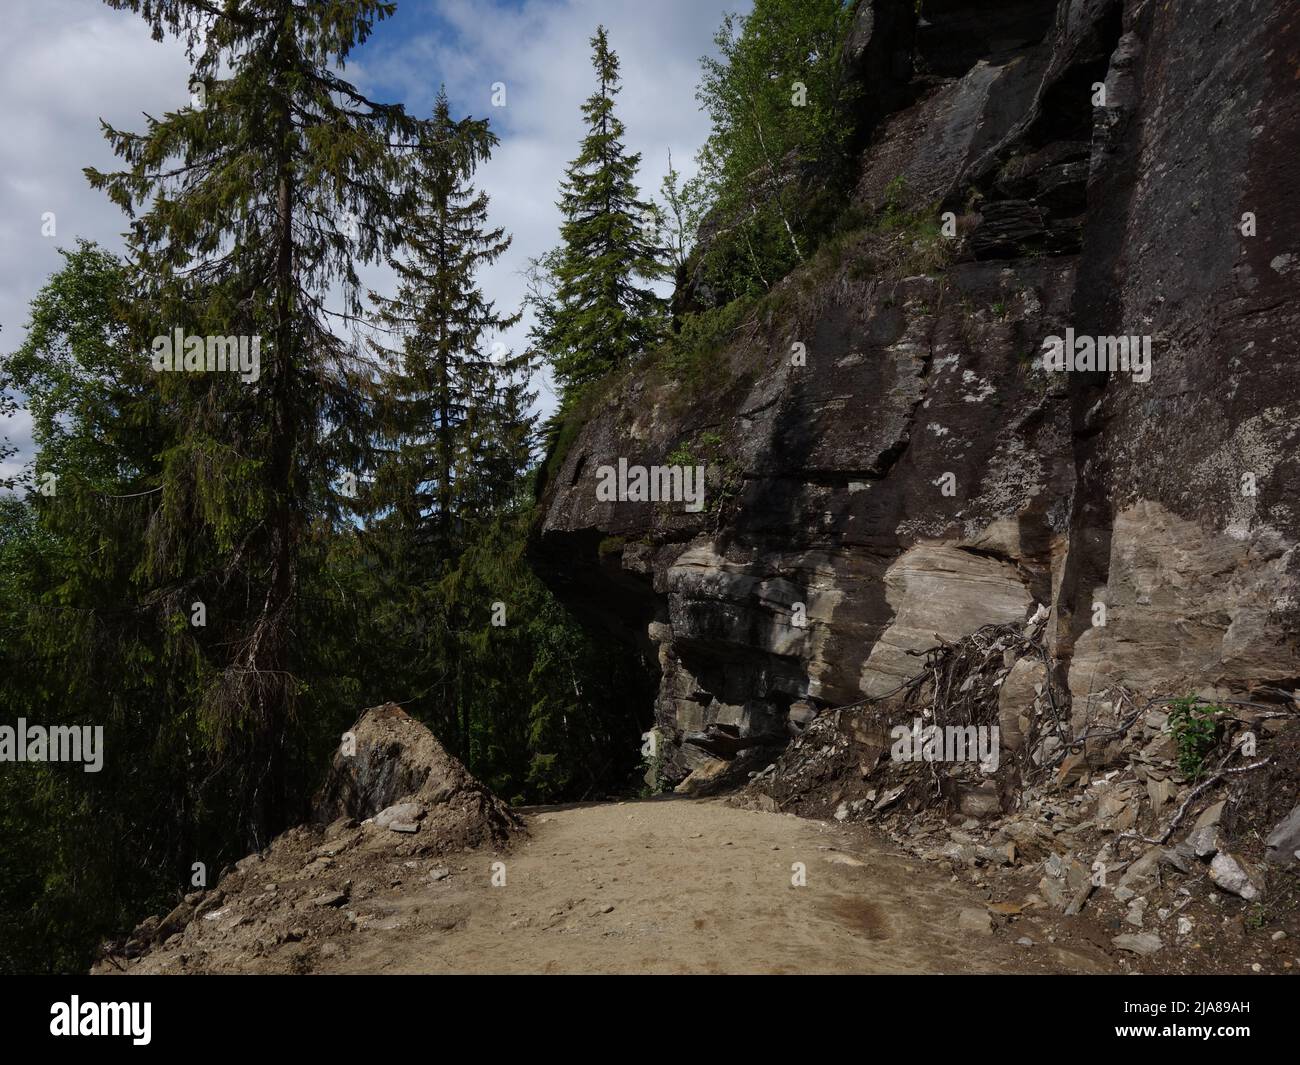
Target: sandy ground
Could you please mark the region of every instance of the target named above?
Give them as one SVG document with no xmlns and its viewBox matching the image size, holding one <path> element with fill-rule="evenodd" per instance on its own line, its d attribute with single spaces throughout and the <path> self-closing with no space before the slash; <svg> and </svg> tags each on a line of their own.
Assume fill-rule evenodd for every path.
<svg viewBox="0 0 1300 1065">
<path fill-rule="evenodd" d="M 527 813 L 531 837 L 500 858 L 482 851 L 451 857 L 451 877 L 407 892 L 367 901 L 365 928 L 315 949 L 307 971 L 352 973 L 887 973 L 1104 971 L 1103 959 L 1067 954 L 1024 921 L 987 935 L 958 927 L 962 909 L 984 909 L 985 897 L 918 861 L 890 852 L 841 826 L 777 814 L 735 809 L 717 801 L 659 800 L 535 809 Z M 495 860 L 504 862 L 505 886 L 492 886 Z M 806 886 L 793 886 L 794 862 L 806 869 Z M 1037 942 L 1031 949 L 1013 941 L 1028 932 Z"/>
</svg>

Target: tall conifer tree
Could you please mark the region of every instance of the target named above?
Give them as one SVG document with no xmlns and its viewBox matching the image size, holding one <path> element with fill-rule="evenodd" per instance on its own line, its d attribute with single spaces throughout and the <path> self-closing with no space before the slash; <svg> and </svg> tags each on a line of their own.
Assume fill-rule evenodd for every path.
<svg viewBox="0 0 1300 1065">
<path fill-rule="evenodd" d="M 380 306 L 379 321 L 403 340 L 399 351 L 376 348 L 390 359 L 390 368 L 380 376 L 380 454 L 371 501 L 372 510 L 387 511 L 415 538 L 409 547 L 429 546 L 432 540 L 445 555 L 464 542 L 458 533 L 475 514 L 485 514 L 513 485 L 528 462 L 528 398 L 520 375 L 527 371 L 526 356 L 509 356 L 501 342 L 489 340 L 517 322 L 519 315 L 503 316 L 477 285 L 477 270 L 498 260 L 511 243 L 501 228 L 488 229 L 488 197 L 468 183 L 478 163 L 487 158 L 496 140 L 483 120 L 452 120 L 445 91 L 439 91 L 432 121 L 434 146 L 417 163 L 418 183 L 407 224 L 409 254 L 392 261 L 401 282 L 395 298 L 373 297 Z"/>
<path fill-rule="evenodd" d="M 396 6 L 384 0 L 255 0 L 218 4 L 202 0 L 105 0 L 110 6 L 142 13 L 159 40 L 167 31 L 185 40 L 194 66 L 191 105 L 148 120 L 143 134 L 103 128 L 126 169 L 86 174 L 132 217 L 129 241 L 136 325 L 146 334 L 259 338 L 262 362 L 254 381 L 230 372 L 158 372 L 161 401 L 177 427 L 176 441 L 161 456 L 160 488 L 142 572 L 160 609 L 188 617 L 193 601 L 205 603 L 206 627 L 177 626 L 175 640 L 201 647 L 199 708 L 214 745 L 238 773 L 231 786 L 252 839 L 262 842 L 285 818 L 285 779 L 300 685 L 295 637 L 303 564 L 313 523 L 339 513 L 359 451 L 355 352 L 330 325 L 362 310 L 355 264 L 384 256 L 404 239 L 398 220 L 410 213 L 409 155 L 430 143 L 430 124 L 366 97 L 337 74 L 351 53 Z M 342 311 L 326 308 L 326 296 L 337 287 L 344 293 Z"/>
<path fill-rule="evenodd" d="M 635 182 L 641 155 L 626 151 L 624 126 L 613 110 L 620 88 L 619 63 L 602 25 L 590 41 L 599 87 L 581 107 L 588 127 L 578 157 L 567 167 L 559 204 L 563 217 L 560 249 L 546 261 L 553 272 L 553 305 L 540 310 L 533 339 L 548 358 L 568 398 L 577 387 L 622 364 L 655 342 L 664 329 L 664 303 L 649 284 L 667 273 L 666 256 L 657 239 L 658 215 L 654 205 L 641 199 Z"/>
<path fill-rule="evenodd" d="M 394 298 L 371 297 L 379 304 L 379 322 L 402 341 L 399 348 L 373 345 L 390 366 L 378 377 L 375 477 L 363 503 L 369 518 L 366 542 L 380 556 L 386 585 L 384 623 L 394 625 L 395 669 L 416 713 L 437 724 L 441 738 L 463 757 L 470 757 L 470 702 L 465 696 L 463 639 L 488 625 L 483 602 L 467 600 L 457 592 L 464 582 L 455 578 L 462 554 L 481 541 L 519 486 L 531 457 L 532 429 L 527 356 L 512 356 L 498 337 L 520 317 L 501 314 L 478 286 L 476 274 L 504 254 L 511 241 L 501 228 L 489 228 L 487 195 L 472 188 L 472 174 L 497 141 L 483 120 L 453 120 L 445 92 L 438 93 L 432 120 L 433 147 L 418 160 L 416 189 L 406 220 L 408 251 L 392 260 L 400 282 Z"/>
</svg>

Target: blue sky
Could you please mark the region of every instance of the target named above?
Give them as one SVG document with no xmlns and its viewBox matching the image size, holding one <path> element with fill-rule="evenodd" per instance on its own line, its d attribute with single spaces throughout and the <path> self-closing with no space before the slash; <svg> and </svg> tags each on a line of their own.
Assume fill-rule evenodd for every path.
<svg viewBox="0 0 1300 1065">
<path fill-rule="evenodd" d="M 725 10 L 747 11 L 750 0 L 399 0 L 397 14 L 379 24 L 369 41 L 353 55 L 344 75 L 376 99 L 400 101 L 417 114 L 428 114 L 440 83 L 445 83 L 455 112 L 489 118 L 502 143 L 475 180 L 491 197 L 491 221 L 514 235 L 514 247 L 479 281 L 502 310 L 513 311 L 523 300 L 525 262 L 556 244 L 559 220 L 554 204 L 564 165 L 575 155 L 583 129 L 579 106 L 594 87 L 588 40 L 602 22 L 622 63 L 623 87 L 617 110 L 628 128 L 628 145 L 642 154 L 642 192 L 657 191 L 671 151 L 674 166 L 687 175 L 708 128 L 694 98 L 700 55 L 713 51 L 712 36 Z M 179 41 L 154 42 L 140 16 L 112 10 L 95 0 L 12 0 L 5 10 L 8 33 L 0 43 L 0 108 L 7 129 L 0 150 L 0 350 L 12 350 L 23 338 L 29 301 L 61 262 L 56 247 L 71 247 L 80 235 L 120 251 L 124 216 L 84 181 L 82 166 L 110 169 L 116 164 L 98 129 L 100 117 L 120 128 L 139 130 L 143 115 L 182 106 L 188 101 L 189 68 Z M 30 458 L 30 420 L 22 413 L 0 428 Z M 527 332 L 527 319 L 503 339 L 518 348 Z M 506 106 L 492 107 L 492 85 L 506 84 Z M 43 213 L 55 212 L 56 236 L 41 233 Z M 370 271 L 365 278 L 377 288 L 385 284 L 384 274 Z M 549 385 L 542 381 L 542 407 L 550 407 Z"/>
</svg>

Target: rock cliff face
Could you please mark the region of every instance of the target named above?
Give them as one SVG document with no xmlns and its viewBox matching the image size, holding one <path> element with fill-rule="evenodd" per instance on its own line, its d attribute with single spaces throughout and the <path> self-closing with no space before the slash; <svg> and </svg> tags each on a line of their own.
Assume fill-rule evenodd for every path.
<svg viewBox="0 0 1300 1065">
<path fill-rule="evenodd" d="M 910 1 L 860 0 L 843 60 L 864 86 L 861 169 L 852 205 L 870 222 L 785 280 L 717 358 L 708 382 L 678 381 L 652 366 L 633 368 L 597 405 L 548 484 L 534 552 L 548 581 L 575 607 L 641 642 L 661 676 L 653 717 L 668 740 L 668 776 L 711 775 L 739 749 L 776 747 L 823 709 L 887 692 L 916 669 L 914 651 L 1049 607 L 1048 636 L 1056 678 L 1080 707 L 1118 684 L 1145 695 L 1215 689 L 1266 699 L 1300 685 L 1300 517 L 1291 499 L 1300 488 L 1299 227 L 1293 167 L 1300 150 L 1300 10 L 1288 0 L 1007 0 L 927 0 L 918 18 Z M 706 469 L 706 506 L 597 499 L 598 469 L 695 463 Z M 1045 337 L 1149 337 L 1151 372 L 1051 372 L 1041 364 Z M 903 216 L 943 220 L 956 223 L 952 238 L 888 222 Z"/>
</svg>

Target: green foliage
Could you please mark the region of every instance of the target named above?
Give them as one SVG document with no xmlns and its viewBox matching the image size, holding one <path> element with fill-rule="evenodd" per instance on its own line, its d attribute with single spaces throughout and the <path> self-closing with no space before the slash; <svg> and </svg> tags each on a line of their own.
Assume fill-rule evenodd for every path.
<svg viewBox="0 0 1300 1065">
<path fill-rule="evenodd" d="M 687 466 L 695 465 L 697 460 L 693 449 L 690 443 L 683 441 L 669 455 L 667 461 L 668 465 Z"/>
<path fill-rule="evenodd" d="M 669 784 L 664 772 L 666 761 L 657 746 L 653 754 L 644 754 L 637 771 L 641 781 L 639 793 L 641 798 L 649 798 L 663 793 L 668 790 Z"/>
<path fill-rule="evenodd" d="M 659 218 L 666 231 L 667 245 L 671 266 L 680 281 L 684 275 L 692 247 L 705 211 L 704 180 L 699 174 L 684 182 L 672 163 L 671 151 L 668 153 L 668 169 L 660 188 L 660 200 L 656 207 Z"/>
<path fill-rule="evenodd" d="M 108 751 L 101 773 L 86 774 L 79 765 L 10 765 L 0 776 L 0 972 L 84 970 L 99 939 L 121 935 L 146 913 L 167 911 L 190 885 L 191 862 L 204 861 L 210 876 L 249 849 L 241 828 L 241 773 L 219 751 L 197 705 L 210 671 L 203 658 L 202 632 L 187 625 L 190 596 L 159 600 L 138 569 L 158 500 L 156 455 L 171 429 L 163 418 L 127 432 L 114 398 L 140 388 L 131 405 L 150 410 L 131 367 L 96 361 L 121 326 L 113 313 L 127 276 L 113 256 L 83 244 L 32 303 L 40 318 L 23 349 L 4 362 L 16 385 L 45 396 L 36 430 L 39 469 L 51 463 L 46 454 L 73 455 L 91 477 L 63 466 L 56 498 L 0 499 L 0 705 L 33 723 L 104 726 Z M 502 795 L 535 802 L 618 791 L 634 767 L 646 693 L 636 688 L 643 669 L 629 650 L 586 634 L 530 571 L 523 558 L 529 515 L 519 474 L 502 472 L 488 456 L 473 476 L 497 482 L 459 503 L 462 520 L 483 497 L 499 501 L 459 526 L 455 549 L 425 547 L 392 522 L 313 522 L 299 551 L 298 698 L 311 712 L 297 716 L 284 734 L 291 820 L 306 814 L 302 804 L 361 707 L 399 700 Z M 60 358 L 69 335 L 78 337 L 82 357 Z M 506 603 L 507 625 L 491 625 L 491 604 Z M 113 847 L 83 845 L 106 838 Z M 100 366 L 98 381 L 84 366 Z"/>
<path fill-rule="evenodd" d="M 287 820 L 293 749 L 285 743 L 305 705 L 306 648 L 295 634 L 302 619 L 303 563 L 315 523 L 340 519 L 346 504 L 337 487 L 343 473 L 355 473 L 367 423 L 357 350 L 336 332 L 328 304 L 337 298 L 345 315 L 363 313 L 358 266 L 383 260 L 411 239 L 404 225 L 420 192 L 412 155 L 471 149 L 440 145 L 435 124 L 409 117 L 401 107 L 372 101 L 336 74 L 353 50 L 394 7 L 382 0 L 258 0 L 216 6 L 201 0 L 108 0 L 110 6 L 140 12 L 159 38 L 168 33 L 186 40 L 205 101 L 146 121 L 142 134 L 104 128 L 123 169 L 110 174 L 87 168 L 87 177 L 130 216 L 128 328 L 135 337 L 164 336 L 179 327 L 189 336 L 253 336 L 263 342 L 261 373 L 254 382 L 229 373 L 157 373 L 153 392 L 171 428 L 151 475 L 158 503 L 149 514 L 137 596 L 168 615 L 202 597 L 211 619 L 206 629 L 172 632 L 168 654 L 189 660 L 197 688 L 186 693 L 178 713 L 198 713 L 206 746 L 223 757 L 249 842 L 262 843 Z"/>
<path fill-rule="evenodd" d="M 753 310 L 754 300 L 745 296 L 732 301 L 726 305 L 683 316 L 678 331 L 666 340 L 659 353 L 658 363 L 663 372 L 689 383 L 697 383 L 718 365 L 718 353 L 729 344 L 742 324 Z"/>
<path fill-rule="evenodd" d="M 57 475 L 55 495 L 0 500 L 0 706 L 37 724 L 103 726 L 107 751 L 101 773 L 63 764 L 9 766 L 0 777 L 0 972 L 85 969 L 95 943 L 173 905 L 202 861 L 209 877 L 306 813 L 306 804 L 342 734 L 364 706 L 401 701 L 500 794 L 531 802 L 607 793 L 623 787 L 637 759 L 642 668 L 631 652 L 587 636 L 525 565 L 532 430 L 526 361 L 481 350 L 513 318 L 495 312 L 472 280 L 507 244 L 467 179 L 494 142 L 483 122 L 453 121 L 442 98 L 429 121 L 367 99 L 336 76 L 342 60 L 392 6 L 370 0 L 252 0 L 232 7 L 193 0 L 109 0 L 190 41 L 207 104 L 149 119 L 142 134 L 107 130 L 124 169 L 88 176 L 133 217 L 126 261 L 81 241 L 33 301 L 27 341 L 0 363 L 0 385 L 29 397 L 39 472 Z M 232 374 L 156 372 L 152 337 L 184 334 L 264 337 L 260 378 L 246 384 Z M 400 283 L 370 319 L 400 339 L 398 348 L 364 351 L 334 330 L 325 298 L 341 297 L 343 314 L 365 316 L 357 264 L 390 261 Z M 354 499 L 338 488 L 342 472 L 356 473 L 364 491 Z M 190 624 L 194 602 L 205 604 L 207 625 Z M 507 624 L 492 624 L 496 602 L 505 605 Z"/>
<path fill-rule="evenodd" d="M 474 281 L 480 267 L 494 263 L 511 244 L 503 230 L 488 228 L 488 197 L 474 194 L 468 180 L 495 143 L 484 122 L 452 121 L 445 92 L 439 91 L 432 121 L 433 149 L 416 163 L 418 181 L 405 226 L 411 235 L 408 253 L 392 261 L 400 280 L 396 297 L 371 296 L 379 307 L 378 322 L 403 340 L 399 352 L 372 345 L 388 362 L 374 380 L 376 424 L 370 442 L 373 477 L 359 509 L 392 529 L 390 554 L 402 558 L 406 572 L 429 572 L 438 554 L 453 553 L 471 522 L 507 503 L 530 459 L 533 426 L 527 411 L 535 396 L 527 390 L 528 359 L 509 355 L 498 341 L 495 354 L 485 340 L 518 322 L 520 315 L 502 316 Z"/>
<path fill-rule="evenodd" d="M 1219 718 L 1228 713 L 1226 708 L 1217 704 L 1201 705 L 1193 694 L 1171 702 L 1168 720 L 1168 726 L 1177 746 L 1179 771 L 1189 779 L 1194 780 L 1200 777 L 1204 770 L 1204 758 L 1218 743 L 1222 727 Z"/>
<path fill-rule="evenodd" d="M 848 173 L 848 146 L 853 132 L 852 107 L 854 92 L 840 61 L 842 45 L 851 23 L 852 7 L 835 0 L 757 0 L 750 15 L 727 14 L 714 38 L 719 56 L 702 58 L 703 76 L 696 95 L 711 121 L 712 131 L 698 158 L 704 193 L 720 231 L 706 246 L 701 264 L 703 276 L 719 303 L 766 291 L 793 266 L 803 261 L 829 226 L 838 207 L 837 187 Z"/>
<path fill-rule="evenodd" d="M 888 182 L 884 191 L 885 209 L 886 215 L 896 215 L 901 212 L 907 193 L 907 182 L 902 174 L 896 176 Z"/>
</svg>

